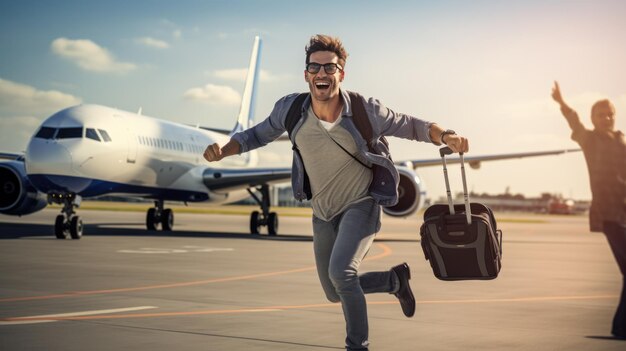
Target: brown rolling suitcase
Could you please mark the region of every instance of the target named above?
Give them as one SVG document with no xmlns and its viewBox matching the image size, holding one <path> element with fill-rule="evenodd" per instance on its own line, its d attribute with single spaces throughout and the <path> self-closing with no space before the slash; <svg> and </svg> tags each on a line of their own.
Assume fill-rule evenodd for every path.
<svg viewBox="0 0 626 351">
<path fill-rule="evenodd" d="M 436 204 L 429 207 L 424 214 L 424 222 L 420 228 L 421 244 L 425 257 L 429 261 L 435 276 L 442 280 L 484 280 L 493 279 L 497 277 L 501 267 L 502 249 L 502 231 L 497 229 L 497 224 L 493 213 L 489 207 L 479 203 L 470 203 L 467 188 L 463 155 L 460 153 L 461 169 L 465 204 L 453 205 L 446 164 L 445 155 L 453 152 L 447 147 L 439 149 L 442 160 L 448 200 L 448 204 Z"/>
</svg>

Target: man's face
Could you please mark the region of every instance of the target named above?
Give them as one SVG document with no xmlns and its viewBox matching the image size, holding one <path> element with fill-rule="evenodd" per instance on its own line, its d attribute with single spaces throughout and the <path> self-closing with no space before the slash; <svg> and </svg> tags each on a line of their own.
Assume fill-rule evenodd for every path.
<svg viewBox="0 0 626 351">
<path fill-rule="evenodd" d="M 598 105 L 594 108 L 592 116 L 592 122 L 596 130 L 603 131 L 613 131 L 615 123 L 615 112 L 611 105 L 607 102 Z"/>
<path fill-rule="evenodd" d="M 317 73 L 310 73 L 305 69 L 304 73 L 305 77 L 305 81 L 309 84 L 310 91 L 313 98 L 319 101 L 328 101 L 339 94 L 340 83 L 343 81 L 344 76 L 343 67 L 338 66 L 334 73 L 327 73 L 324 65 L 331 63 L 338 64 L 338 57 L 334 52 L 326 51 L 319 51 L 311 54 L 309 58 L 309 64 L 318 64 L 322 65 Z"/>
</svg>

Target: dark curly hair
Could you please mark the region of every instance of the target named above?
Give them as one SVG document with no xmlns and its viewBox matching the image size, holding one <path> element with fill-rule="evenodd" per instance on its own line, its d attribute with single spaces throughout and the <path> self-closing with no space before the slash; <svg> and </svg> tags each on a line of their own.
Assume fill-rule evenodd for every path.
<svg viewBox="0 0 626 351">
<path fill-rule="evenodd" d="M 341 66 L 341 67 L 345 68 L 345 64 L 348 54 L 339 38 L 321 34 L 316 35 L 311 37 L 309 43 L 305 48 L 306 55 L 306 59 L 305 63 L 308 64 L 310 59 L 310 55 L 315 52 L 322 51 L 327 51 L 334 52 L 338 57 L 338 62 Z"/>
</svg>

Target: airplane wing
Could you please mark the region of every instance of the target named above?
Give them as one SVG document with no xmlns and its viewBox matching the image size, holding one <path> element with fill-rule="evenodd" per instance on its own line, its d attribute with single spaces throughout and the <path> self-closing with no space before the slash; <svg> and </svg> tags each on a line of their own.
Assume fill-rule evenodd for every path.
<svg viewBox="0 0 626 351">
<path fill-rule="evenodd" d="M 267 184 L 281 183 L 287 181 L 291 178 L 291 167 L 286 168 L 272 168 L 218 169 L 208 168 L 203 173 L 203 181 L 206 187 L 211 190 L 223 190 L 246 187 L 252 187 Z"/>
<path fill-rule="evenodd" d="M 206 130 L 222 134 L 226 135 L 230 135 L 231 134 L 231 130 L 222 129 L 218 128 L 213 128 L 209 127 L 199 126 L 200 129 Z"/>
<path fill-rule="evenodd" d="M 273 184 L 287 182 L 291 177 L 291 167 L 283 168 L 261 168 L 223 169 L 207 168 L 203 173 L 203 181 L 206 187 L 211 190 L 223 190 L 247 187 L 253 187 L 266 184 Z M 553 155 L 557 155 L 562 154 L 582 151 L 579 149 L 567 149 L 560 150 L 532 152 L 474 156 L 465 156 L 465 161 L 473 168 L 479 168 L 482 161 L 489 161 Z M 408 166 L 415 169 L 420 167 L 429 166 L 441 165 L 441 158 L 435 158 L 433 159 L 422 159 L 396 162 L 397 165 Z M 459 163 L 461 159 L 457 158 L 446 158 L 447 164 Z"/>
<path fill-rule="evenodd" d="M 0 160 L 4 159 L 9 160 L 23 160 L 24 155 L 22 154 L 12 153 L 8 153 L 0 152 Z"/>
<path fill-rule="evenodd" d="M 581 149 L 565 149 L 563 150 L 543 151 L 505 154 L 470 156 L 464 156 L 464 160 L 474 169 L 479 169 L 481 161 L 489 161 L 511 159 L 542 156 L 555 155 L 581 151 Z M 399 165 L 408 165 L 415 169 L 420 167 L 440 165 L 442 164 L 441 158 L 436 158 L 432 159 L 426 159 L 412 160 L 395 163 Z M 451 164 L 456 163 L 460 163 L 460 158 L 456 157 L 457 158 L 446 158 L 446 163 Z"/>
</svg>

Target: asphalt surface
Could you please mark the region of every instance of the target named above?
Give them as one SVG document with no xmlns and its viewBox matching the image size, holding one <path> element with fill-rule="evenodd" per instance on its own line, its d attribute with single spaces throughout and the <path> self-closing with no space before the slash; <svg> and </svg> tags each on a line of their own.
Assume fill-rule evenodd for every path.
<svg viewBox="0 0 626 351">
<path fill-rule="evenodd" d="M 326 301 L 314 268 L 309 218 L 280 217 L 279 237 L 250 236 L 247 216 L 177 214 L 174 233 L 144 231 L 145 213 L 129 212 L 80 211 L 86 225 L 82 240 L 58 240 L 52 237 L 55 210 L 48 210 L 20 218 L 0 215 L 0 350 L 342 350 L 345 334 L 341 306 Z M 443 282 L 436 279 L 421 252 L 418 236 L 419 220 L 383 217 L 383 228 L 362 266 L 362 271 L 385 270 L 406 260 L 412 268 L 411 284 L 418 302 L 415 317 L 405 318 L 396 299 L 390 294 L 367 295 L 371 350 L 626 350 L 626 341 L 612 340 L 609 330 L 623 280 L 603 235 L 588 233 L 586 217 L 572 217 L 496 214 L 504 234 L 504 261 L 500 276 L 494 281 Z"/>
</svg>

